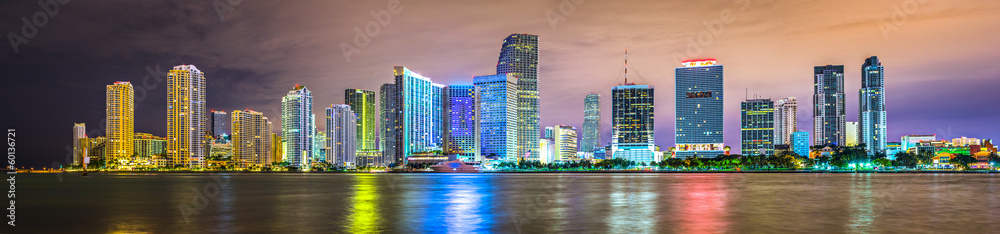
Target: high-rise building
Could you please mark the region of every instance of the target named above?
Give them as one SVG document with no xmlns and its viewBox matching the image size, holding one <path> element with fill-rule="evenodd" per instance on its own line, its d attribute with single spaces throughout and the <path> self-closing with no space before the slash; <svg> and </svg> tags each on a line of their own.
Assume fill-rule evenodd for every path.
<svg viewBox="0 0 1000 234">
<path fill-rule="evenodd" d="M 676 157 L 684 158 L 693 156 L 702 157 L 715 157 L 724 153 L 724 124 L 723 119 L 724 95 L 723 91 L 724 71 L 722 65 L 718 65 L 716 59 L 704 59 L 683 61 L 683 67 L 675 68 L 676 87 L 675 92 L 676 134 L 675 138 L 676 144 L 675 153 Z"/>
<path fill-rule="evenodd" d="M 273 162 L 272 147 L 272 143 L 271 122 L 260 112 L 247 109 L 242 111 L 238 110 L 231 111 L 231 144 L 233 155 L 233 160 L 237 168 L 262 168 L 269 165 Z"/>
<path fill-rule="evenodd" d="M 847 121 L 845 123 L 845 146 L 855 146 L 859 144 L 858 138 L 859 122 Z"/>
<path fill-rule="evenodd" d="M 447 129 L 445 136 L 445 154 L 456 154 L 458 158 L 463 161 L 481 161 L 479 151 L 479 130 L 477 122 L 476 99 L 477 101 L 476 88 L 474 85 L 449 85 L 447 88 L 445 102 L 446 114 L 445 129 Z"/>
<path fill-rule="evenodd" d="M 583 132 L 579 151 L 593 153 L 594 149 L 603 146 L 600 141 L 601 137 L 600 124 L 601 120 L 600 99 L 600 94 L 596 93 L 589 93 L 584 100 L 584 121 L 582 127 Z"/>
<path fill-rule="evenodd" d="M 231 129 L 228 122 L 232 120 L 225 111 L 219 111 L 211 110 L 210 120 L 211 124 L 212 136 L 217 139 L 223 139 L 227 136 L 231 135 Z"/>
<path fill-rule="evenodd" d="M 775 101 L 774 109 L 774 124 L 775 132 L 774 134 L 775 138 L 774 143 L 779 144 L 791 145 L 792 143 L 791 134 L 797 130 L 797 101 L 795 97 L 788 97 Z"/>
<path fill-rule="evenodd" d="M 383 159 L 383 163 L 387 166 L 393 165 L 398 166 L 403 163 L 403 158 L 401 152 L 402 138 L 396 134 L 402 132 L 402 125 L 399 115 L 400 110 L 397 106 L 401 98 L 397 92 L 396 84 L 392 83 L 386 83 L 381 86 L 380 91 L 380 135 L 379 133 L 380 148 Z"/>
<path fill-rule="evenodd" d="M 326 146 L 329 150 L 326 154 L 326 161 L 334 165 L 349 167 L 356 167 L 357 139 L 357 126 L 356 122 L 357 120 L 356 113 L 352 111 L 351 106 L 343 104 L 339 105 L 332 105 L 326 109 Z"/>
<path fill-rule="evenodd" d="M 792 144 L 791 144 L 793 152 L 801 156 L 809 156 L 810 150 L 809 132 L 799 131 L 792 133 Z"/>
<path fill-rule="evenodd" d="M 885 104 L 884 73 L 884 69 L 877 56 L 873 56 L 866 59 L 862 66 L 862 77 L 861 88 L 859 92 L 859 122 L 857 135 L 858 139 L 858 143 L 865 144 L 866 151 L 870 154 L 881 153 L 885 153 L 887 141 L 886 136 L 887 132 Z"/>
<path fill-rule="evenodd" d="M 538 86 L 538 64 L 539 60 L 538 45 L 538 36 L 527 34 L 512 34 L 504 39 L 497 65 L 497 74 L 511 74 L 517 79 L 518 97 L 516 102 L 518 106 L 517 111 L 517 155 L 525 155 L 529 152 L 537 152 L 539 145 L 539 116 L 540 96 Z M 536 156 L 529 155 L 533 160 L 537 160 Z"/>
<path fill-rule="evenodd" d="M 632 82 L 612 88 L 612 150 L 615 158 L 622 158 L 636 162 L 649 162 L 654 160 L 655 145 L 654 110 L 654 87 L 647 85 L 637 85 Z"/>
<path fill-rule="evenodd" d="M 556 125 L 554 128 L 554 157 L 556 160 L 569 161 L 574 161 L 578 160 L 577 155 L 577 138 L 578 136 L 577 131 L 574 126 Z"/>
<path fill-rule="evenodd" d="M 388 146 L 383 151 L 385 157 L 393 157 L 398 165 L 408 163 L 407 157 L 415 155 L 423 155 L 432 154 L 442 150 L 443 142 L 443 104 L 444 86 L 433 82 L 428 78 L 414 72 L 402 66 L 394 66 L 395 84 L 391 86 L 396 90 L 388 96 L 384 91 L 382 96 L 392 102 L 389 116 L 383 120 L 389 122 L 384 128 L 393 132 L 387 135 L 394 138 L 383 141 Z M 383 89 L 387 88 L 384 84 Z"/>
<path fill-rule="evenodd" d="M 906 151 L 914 154 L 915 150 L 911 151 L 911 148 L 917 147 L 921 141 L 936 141 L 936 135 L 905 135 L 901 137 L 901 151 Z"/>
<path fill-rule="evenodd" d="M 207 132 L 205 112 L 206 99 L 205 80 L 204 73 L 192 65 L 179 65 L 168 71 L 167 78 L 167 158 L 166 162 L 167 166 L 186 166 L 190 168 L 197 168 L 204 167 L 205 155 L 205 136 Z"/>
<path fill-rule="evenodd" d="M 318 129 L 314 132 L 313 143 L 313 154 L 312 152 L 313 157 L 312 162 L 329 162 L 326 155 L 329 150 L 327 146 L 327 140 L 326 131 L 323 129 Z"/>
<path fill-rule="evenodd" d="M 845 124 L 846 120 L 845 116 L 844 93 L 844 65 L 827 65 L 814 67 L 814 84 L 813 109 L 814 145 L 833 145 L 844 146 L 846 143 Z"/>
<path fill-rule="evenodd" d="M 105 160 L 105 156 L 107 152 L 107 139 L 104 137 L 96 137 L 94 138 L 83 138 L 79 139 L 79 152 L 77 152 L 81 158 L 85 157 L 89 157 L 89 168 L 93 169 L 95 164 L 100 164 Z M 81 165 L 88 160 L 81 159 Z"/>
<path fill-rule="evenodd" d="M 558 159 L 555 156 L 555 148 L 554 144 L 555 144 L 553 139 L 546 138 L 542 138 L 538 141 L 540 142 L 539 153 L 538 152 L 539 158 L 540 163 L 552 163 Z"/>
<path fill-rule="evenodd" d="M 356 131 L 357 137 L 357 144 L 356 149 L 359 151 L 378 150 L 378 143 L 376 140 L 376 135 L 378 130 L 376 126 L 377 116 L 375 105 L 376 100 L 375 91 L 356 89 L 345 89 L 345 104 L 350 106 L 352 111 L 357 115 L 357 127 Z"/>
<path fill-rule="evenodd" d="M 73 165 L 81 165 L 82 161 L 82 154 L 80 154 L 81 150 L 80 145 L 80 139 L 86 138 L 86 127 L 85 123 L 75 123 L 73 129 Z"/>
<path fill-rule="evenodd" d="M 271 137 L 271 147 L 270 145 L 271 151 L 272 161 L 268 163 L 265 167 L 270 167 L 270 164 L 285 162 L 284 155 L 284 146 L 283 141 L 281 136 L 276 133 L 271 132 Z M 268 128 L 268 132 L 272 131 Z"/>
<path fill-rule="evenodd" d="M 775 151 L 774 132 L 774 102 L 769 99 L 754 99 L 741 102 L 741 153 L 744 155 L 774 155 Z"/>
<path fill-rule="evenodd" d="M 519 136 L 518 107 L 517 101 L 521 100 L 518 96 L 518 79 L 509 73 L 474 77 L 474 81 L 478 103 L 480 138 L 480 154 L 486 156 L 495 155 L 499 160 L 516 161 L 522 155 L 518 153 Z M 538 153 L 535 149 L 525 160 L 538 160 Z M 536 129 L 534 136 L 538 134 Z"/>
<path fill-rule="evenodd" d="M 542 138 L 549 139 L 554 139 L 554 131 L 553 127 L 545 127 L 544 130 L 544 134 L 543 132 Z"/>
<path fill-rule="evenodd" d="M 302 168 L 308 167 L 311 163 L 314 142 L 313 138 L 315 129 L 315 116 L 313 112 L 313 97 L 308 89 L 304 86 L 297 85 L 282 98 L 282 126 L 283 138 L 287 143 L 284 150 L 286 161 L 292 165 Z"/>
<path fill-rule="evenodd" d="M 147 158 L 158 157 L 161 155 L 165 155 L 166 151 L 166 139 L 163 137 L 155 136 L 151 134 L 147 133 L 135 133 L 133 140 L 133 144 L 135 155 L 139 158 Z"/>
<path fill-rule="evenodd" d="M 134 93 L 133 86 L 128 82 L 117 82 L 106 87 L 106 112 L 107 162 L 111 164 L 120 164 L 125 163 L 130 160 L 134 152 L 133 144 L 134 132 Z"/>
</svg>

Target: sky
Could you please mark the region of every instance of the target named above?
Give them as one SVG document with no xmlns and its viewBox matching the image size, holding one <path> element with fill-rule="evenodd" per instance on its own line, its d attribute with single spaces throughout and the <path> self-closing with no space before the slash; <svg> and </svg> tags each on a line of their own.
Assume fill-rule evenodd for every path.
<svg viewBox="0 0 1000 234">
<path fill-rule="evenodd" d="M 610 142 L 610 89 L 621 82 L 625 48 L 629 50 L 629 81 L 655 86 L 656 144 L 669 148 L 674 142 L 674 69 L 684 59 L 714 58 L 725 67 L 725 144 L 739 150 L 739 103 L 747 97 L 799 98 L 798 129 L 812 131 L 812 67 L 827 64 L 845 65 L 847 121 L 857 121 L 861 65 L 868 56 L 879 56 L 885 69 L 889 142 L 905 134 L 937 134 L 942 140 L 963 136 L 989 139 L 1000 133 L 998 102 L 1000 85 L 1000 37 L 1000 2 L 988 0 L 899 0 L 795 1 L 745 0 L 721 1 L 618 1 L 584 0 L 437 1 L 427 0 L 312 1 L 68 1 L 64 4 L 54 0 L 46 8 L 33 1 L 5 1 L 0 4 L 0 28 L 8 42 L 0 46 L 0 69 L 2 81 L 2 127 L 15 128 L 19 165 L 42 167 L 68 163 L 74 123 L 86 123 L 89 135 L 103 135 L 105 86 L 118 81 L 131 81 L 136 88 L 135 131 L 166 135 L 166 72 L 176 65 L 193 64 L 206 74 L 208 109 L 229 111 L 253 108 L 273 120 L 276 132 L 280 130 L 280 98 L 298 83 L 312 90 L 318 116 L 330 105 L 344 103 L 344 88 L 374 89 L 393 80 L 392 66 L 402 65 L 441 84 L 471 84 L 473 76 L 494 74 L 502 40 L 511 33 L 539 34 L 541 126 L 583 125 L 583 99 L 590 91 L 602 94 L 602 143 Z"/>
</svg>

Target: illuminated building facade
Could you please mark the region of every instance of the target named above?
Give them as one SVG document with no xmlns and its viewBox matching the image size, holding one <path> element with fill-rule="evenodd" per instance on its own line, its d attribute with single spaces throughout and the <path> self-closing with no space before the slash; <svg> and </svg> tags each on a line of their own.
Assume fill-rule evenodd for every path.
<svg viewBox="0 0 1000 234">
<path fill-rule="evenodd" d="M 352 111 L 351 106 L 343 104 L 339 105 L 332 105 L 326 109 L 326 147 L 328 150 L 326 153 L 326 162 L 336 165 L 348 167 L 352 167 L 356 166 L 357 141 L 357 120 L 356 113 Z"/>
<path fill-rule="evenodd" d="M 810 145 L 809 132 L 801 131 L 797 131 L 792 133 L 792 151 L 801 156 L 810 156 Z"/>
<path fill-rule="evenodd" d="M 920 142 L 925 141 L 936 141 L 936 135 L 905 135 L 901 137 L 901 150 L 905 152 L 916 153 L 916 148 Z"/>
<path fill-rule="evenodd" d="M 683 67 L 675 68 L 676 87 L 675 92 L 675 122 L 676 140 L 675 156 L 680 158 L 693 157 L 715 157 L 724 153 L 724 126 L 723 117 L 724 95 L 723 90 L 724 73 L 723 66 L 716 63 L 715 59 L 683 61 Z"/>
<path fill-rule="evenodd" d="M 774 134 L 775 138 L 774 143 L 779 144 L 792 145 L 791 134 L 798 129 L 797 124 L 797 100 L 794 96 L 776 100 L 774 106 L 774 124 L 775 132 Z"/>
<path fill-rule="evenodd" d="M 212 125 L 211 127 L 212 131 L 211 135 L 216 139 L 223 139 L 227 136 L 231 135 L 231 128 L 229 123 L 231 119 L 225 111 L 216 111 L 212 110 L 210 115 L 211 119 L 210 121 Z"/>
<path fill-rule="evenodd" d="M 80 154 L 81 150 L 80 143 L 80 139 L 86 138 L 86 125 L 83 123 L 75 123 L 73 129 L 73 165 L 81 165 L 82 161 L 82 154 Z"/>
<path fill-rule="evenodd" d="M 389 164 L 400 165 L 404 161 L 401 150 L 402 138 L 397 135 L 402 132 L 402 124 L 398 118 L 400 109 L 397 106 L 400 98 L 397 93 L 396 84 L 392 83 L 386 83 L 381 86 L 380 91 L 380 123 L 379 127 L 380 131 L 379 137 L 381 154 L 387 167 Z"/>
<path fill-rule="evenodd" d="M 862 67 L 862 77 L 861 88 L 859 92 L 859 120 L 857 136 L 858 143 L 865 144 L 868 154 L 885 153 L 887 138 L 886 140 L 887 128 L 885 102 L 884 73 L 884 69 L 877 56 L 873 56 L 866 59 Z"/>
<path fill-rule="evenodd" d="M 522 34 L 512 34 L 504 39 L 497 65 L 497 74 L 510 74 L 518 80 L 516 84 L 518 95 L 516 102 L 518 106 L 516 120 L 517 118 L 517 155 L 525 155 L 529 152 L 537 152 L 539 145 L 538 141 L 539 135 L 539 110 L 540 96 L 538 86 L 538 39 L 538 35 Z M 528 159 L 537 160 L 537 155 L 533 153 Z"/>
<path fill-rule="evenodd" d="M 166 139 L 163 137 L 154 136 L 148 133 L 135 133 L 133 140 L 134 150 L 136 156 L 140 158 L 148 158 L 157 157 L 166 153 Z"/>
<path fill-rule="evenodd" d="M 388 122 L 383 127 L 388 131 L 393 131 L 385 135 L 390 138 L 382 142 L 387 145 L 382 154 L 390 153 L 397 164 L 408 164 L 407 158 L 416 155 L 425 155 L 441 151 L 443 144 L 443 120 L 444 110 L 443 106 L 444 86 L 433 82 L 428 78 L 414 72 L 402 66 L 394 66 L 395 82 L 392 93 L 383 93 L 383 101 L 388 101 L 390 109 L 383 109 L 386 115 L 383 121 Z M 383 91 L 387 87 L 383 85 Z"/>
<path fill-rule="evenodd" d="M 463 161 L 481 161 L 482 159 L 478 153 L 479 148 L 478 139 L 479 133 L 477 113 L 476 108 L 477 101 L 476 88 L 474 85 L 450 85 L 446 87 L 445 109 L 446 107 L 445 136 L 445 154 L 456 154 L 458 158 Z"/>
<path fill-rule="evenodd" d="M 845 145 L 848 146 L 857 146 L 858 144 L 858 138 L 859 122 L 846 121 L 845 124 Z"/>
<path fill-rule="evenodd" d="M 584 121 L 582 127 L 582 137 L 579 151 L 593 153 L 594 149 L 598 147 L 603 147 L 600 141 L 601 137 L 601 123 L 600 94 L 596 93 L 589 93 L 584 100 Z"/>
<path fill-rule="evenodd" d="M 774 155 L 775 151 L 774 135 L 774 102 L 769 99 L 754 99 L 741 102 L 741 153 L 744 155 Z"/>
<path fill-rule="evenodd" d="M 654 160 L 655 143 L 654 113 L 654 87 L 647 85 L 637 85 L 633 83 L 629 83 L 614 87 L 612 91 L 612 146 L 613 156 L 636 162 L 648 162 Z"/>
<path fill-rule="evenodd" d="M 134 93 L 133 86 L 128 82 L 117 82 L 106 87 L 106 113 L 107 161 L 115 163 L 123 163 L 130 160 L 134 152 L 133 144 L 134 132 Z"/>
<path fill-rule="evenodd" d="M 281 136 L 276 133 L 271 133 L 271 153 L 272 159 L 271 163 L 280 163 L 285 161 L 284 156 L 284 144 Z M 268 131 L 272 131 L 269 128 Z M 264 167 L 268 167 L 267 165 Z"/>
<path fill-rule="evenodd" d="M 167 142 L 168 146 L 166 162 L 167 166 L 186 166 L 190 168 L 199 168 L 204 167 L 205 147 L 206 142 L 205 137 L 207 131 L 205 113 L 206 95 L 204 74 L 193 65 L 180 65 L 167 72 Z"/>
<path fill-rule="evenodd" d="M 842 146 L 846 145 L 845 115 L 844 76 L 844 65 L 827 65 L 814 67 L 813 125 L 814 141 L 813 145 L 833 145 Z"/>
<path fill-rule="evenodd" d="M 378 150 L 378 143 L 376 139 L 376 133 L 378 130 L 376 125 L 377 119 L 377 111 L 375 107 L 376 97 L 374 91 L 358 89 L 345 89 L 345 104 L 350 106 L 352 111 L 357 115 L 356 143 L 357 143 L 356 149 L 359 151 L 370 150 Z"/>
<path fill-rule="evenodd" d="M 518 126 L 522 126 L 518 122 L 518 96 L 518 79 L 512 74 L 496 74 L 498 75 L 477 76 L 473 78 L 478 100 L 477 104 L 479 115 L 480 143 L 480 154 L 486 156 L 495 155 L 499 160 L 516 161 L 520 155 L 518 149 L 519 136 Z M 527 160 L 538 160 L 538 152 L 534 150 Z M 537 138 L 537 129 L 534 134 Z"/>
<path fill-rule="evenodd" d="M 233 159 L 237 168 L 262 168 L 269 165 L 273 162 L 272 145 L 271 122 L 260 112 L 247 109 L 242 111 L 236 110 L 231 112 L 231 119 L 232 127 L 231 144 Z"/>
<path fill-rule="evenodd" d="M 560 125 L 556 125 L 554 128 L 554 157 L 556 160 L 569 161 L 573 161 L 578 160 L 577 153 L 578 142 L 577 141 L 578 133 L 576 128 L 572 126 Z"/>
<path fill-rule="evenodd" d="M 308 89 L 304 86 L 297 85 L 282 98 L 282 128 L 283 138 L 287 143 L 284 150 L 285 156 L 285 160 L 292 165 L 302 168 L 307 168 L 311 163 L 314 142 L 315 120 L 315 116 L 313 112 L 313 97 Z"/>
</svg>

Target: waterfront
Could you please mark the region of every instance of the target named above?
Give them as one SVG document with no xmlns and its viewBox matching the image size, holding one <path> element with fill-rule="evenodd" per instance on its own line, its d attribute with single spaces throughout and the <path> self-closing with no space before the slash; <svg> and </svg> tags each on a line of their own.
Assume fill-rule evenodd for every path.
<svg viewBox="0 0 1000 234">
<path fill-rule="evenodd" d="M 886 174 L 852 173 L 775 174 L 753 173 L 707 174 L 354 174 L 289 173 L 285 174 L 224 174 L 218 177 L 205 173 L 113 174 L 93 173 L 85 178 L 75 174 L 63 174 L 61 180 L 54 174 L 18 174 L 18 226 L 4 232 L 35 233 L 181 232 L 186 233 L 223 232 L 380 232 L 393 233 L 436 232 L 471 233 L 484 232 L 657 233 L 847 232 L 986 233 L 1000 230 L 1000 184 L 995 174 Z"/>
</svg>

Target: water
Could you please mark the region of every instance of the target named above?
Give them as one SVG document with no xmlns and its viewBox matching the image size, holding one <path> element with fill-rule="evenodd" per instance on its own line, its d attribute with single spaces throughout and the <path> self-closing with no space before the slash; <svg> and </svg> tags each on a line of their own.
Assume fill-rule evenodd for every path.
<svg viewBox="0 0 1000 234">
<path fill-rule="evenodd" d="M 993 174 L 233 174 L 215 178 L 207 174 L 121 175 L 93 174 L 87 177 L 64 175 L 61 183 L 54 174 L 17 175 L 17 227 L 0 229 L 3 233 L 98 233 L 121 232 L 184 233 L 260 233 L 373 232 L 396 233 L 433 232 L 471 233 L 493 232 L 514 233 L 712 233 L 995 233 L 1000 232 L 1000 181 Z"/>
</svg>

